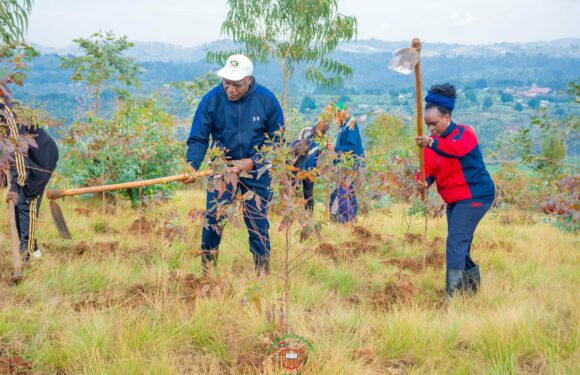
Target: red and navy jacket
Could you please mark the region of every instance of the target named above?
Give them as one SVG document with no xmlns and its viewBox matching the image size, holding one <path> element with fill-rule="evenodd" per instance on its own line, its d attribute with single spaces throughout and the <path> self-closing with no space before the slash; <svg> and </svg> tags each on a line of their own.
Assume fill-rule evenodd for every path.
<svg viewBox="0 0 580 375">
<path fill-rule="evenodd" d="M 449 205 L 460 201 L 465 201 L 485 203 L 491 203 L 495 196 L 495 186 L 491 177 L 485 166 L 482 155 L 475 132 L 470 126 L 452 123 L 440 137 L 434 136 L 432 146 L 425 149 L 425 177 L 429 186 L 435 182 L 439 193 L 444 201 Z"/>
</svg>

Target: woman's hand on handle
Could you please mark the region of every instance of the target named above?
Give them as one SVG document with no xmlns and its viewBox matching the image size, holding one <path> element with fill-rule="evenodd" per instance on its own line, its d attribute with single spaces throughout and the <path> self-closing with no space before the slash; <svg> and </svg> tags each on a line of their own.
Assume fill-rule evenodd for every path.
<svg viewBox="0 0 580 375">
<path fill-rule="evenodd" d="M 423 135 L 425 136 L 419 136 L 415 137 L 416 143 L 418 146 L 423 148 L 430 147 L 433 141 L 433 138 Z"/>
<path fill-rule="evenodd" d="M 426 182 L 418 181 L 417 182 L 416 190 L 420 193 L 422 194 L 427 191 L 428 185 Z"/>
</svg>

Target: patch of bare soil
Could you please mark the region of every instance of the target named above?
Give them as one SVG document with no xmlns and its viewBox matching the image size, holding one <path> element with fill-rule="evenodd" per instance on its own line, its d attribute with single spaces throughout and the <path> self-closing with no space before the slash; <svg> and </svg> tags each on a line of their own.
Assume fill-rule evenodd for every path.
<svg viewBox="0 0 580 375">
<path fill-rule="evenodd" d="M 119 300 L 109 293 L 104 292 L 89 297 L 73 304 L 73 310 L 76 312 L 81 312 L 87 310 L 101 310 L 109 308 L 117 304 Z"/>
<path fill-rule="evenodd" d="M 191 274 L 180 276 L 172 274 L 170 278 L 177 291 L 180 298 L 187 301 L 191 301 L 208 296 L 217 297 L 228 295 L 232 292 L 232 287 L 229 281 L 226 279 L 207 276 L 199 278 Z"/>
<path fill-rule="evenodd" d="M 359 348 L 354 351 L 353 354 L 352 359 L 361 361 L 366 364 L 370 364 L 374 362 L 376 359 L 376 355 L 373 349 L 366 347 L 362 347 L 364 348 Z"/>
<path fill-rule="evenodd" d="M 139 308 L 144 305 L 153 304 L 167 293 L 166 289 L 162 287 L 151 284 L 143 284 L 139 283 L 132 286 L 126 291 L 122 304 L 131 308 Z"/>
<path fill-rule="evenodd" d="M 119 245 L 119 241 L 107 242 L 100 242 L 88 243 L 85 241 L 80 241 L 74 248 L 74 252 L 78 255 L 82 255 L 91 251 L 100 254 L 109 254 L 114 252 L 118 249 Z"/>
<path fill-rule="evenodd" d="M 422 242 L 423 241 L 423 237 L 421 234 L 409 233 L 405 233 L 404 236 L 404 242 L 410 245 L 414 244 L 418 244 Z"/>
<path fill-rule="evenodd" d="M 378 251 L 380 246 L 383 242 L 383 237 L 379 234 L 373 233 L 369 230 L 361 226 L 353 225 L 352 229 L 355 240 L 346 241 L 337 245 L 328 243 L 320 243 L 316 249 L 316 252 L 336 262 L 340 260 L 347 260 L 368 253 L 372 253 Z"/>
<path fill-rule="evenodd" d="M 161 237 L 166 239 L 169 243 L 173 243 L 177 238 L 185 239 L 185 228 L 181 226 L 169 222 L 165 222 L 162 228 L 159 229 L 157 233 Z"/>
<path fill-rule="evenodd" d="M 383 239 L 382 235 L 381 235 L 377 233 L 373 233 L 368 229 L 364 227 L 356 225 L 353 225 L 352 228 L 353 233 L 356 238 L 360 240 L 380 242 L 384 240 Z"/>
<path fill-rule="evenodd" d="M 86 208 L 79 207 L 74 209 L 74 211 L 80 216 L 89 217 L 91 214 L 91 210 L 90 210 Z"/>
<path fill-rule="evenodd" d="M 73 310 L 79 312 L 86 310 L 100 310 L 109 308 L 115 306 L 124 306 L 133 309 L 137 309 L 147 305 L 153 305 L 161 301 L 169 301 L 179 299 L 188 302 L 192 302 L 205 297 L 216 297 L 228 295 L 232 292 L 231 284 L 226 280 L 206 277 L 198 278 L 191 274 L 180 276 L 172 273 L 165 282 L 159 283 L 138 283 L 131 286 L 123 293 L 115 294 L 111 292 L 103 292 L 92 296 L 73 304 Z"/>
<path fill-rule="evenodd" d="M 547 369 L 547 364 L 545 359 L 541 358 L 526 357 L 522 359 L 518 359 L 518 369 L 517 374 L 537 374 L 544 373 Z"/>
<path fill-rule="evenodd" d="M 378 251 L 379 245 L 371 242 L 353 241 L 346 241 L 340 245 L 346 250 L 345 258 L 357 257 L 363 254 L 370 253 Z"/>
<path fill-rule="evenodd" d="M 399 360 L 394 360 L 387 363 L 386 368 L 388 375 L 404 375 L 409 373 L 412 368 L 415 364 L 414 360 L 408 359 L 397 359 Z"/>
<path fill-rule="evenodd" d="M 319 244 L 315 251 L 320 254 L 326 257 L 336 261 L 338 259 L 338 255 L 339 249 L 338 251 L 337 247 L 332 244 L 328 243 L 322 243 L 320 244 Z"/>
<path fill-rule="evenodd" d="M 22 375 L 27 374 L 32 374 L 32 364 L 28 361 L 23 358 L 19 353 L 14 351 L 10 348 L 5 346 L 0 346 L 0 374 Z"/>
<path fill-rule="evenodd" d="M 415 272 L 419 272 L 424 269 L 423 264 L 423 259 L 421 256 L 420 258 L 410 259 L 406 259 L 392 258 L 385 261 L 387 264 L 394 265 L 398 267 L 403 269 L 407 269 Z M 440 253 L 431 252 L 426 255 L 425 260 L 425 267 L 440 268 L 445 264 L 445 256 Z"/>
<path fill-rule="evenodd" d="M 443 247 L 445 244 L 445 239 L 441 237 L 435 237 L 428 246 L 434 251 L 438 250 L 438 249 Z"/>
<path fill-rule="evenodd" d="M 228 294 L 232 292 L 231 284 L 226 280 L 219 278 L 203 277 L 199 278 L 191 274 L 181 276 L 174 273 L 169 276 L 167 282 L 156 284 L 139 283 L 132 286 L 127 290 L 123 298 L 116 302 L 132 308 L 138 308 L 145 305 L 152 304 L 165 300 L 172 300 L 179 299 L 188 302 L 194 302 L 199 299 L 207 297 L 220 297 Z"/>
<path fill-rule="evenodd" d="M 393 306 L 398 304 L 405 305 L 413 301 L 417 291 L 416 287 L 408 280 L 404 278 L 393 282 L 385 286 L 382 291 L 374 293 L 371 297 L 372 305 L 378 310 L 390 310 Z"/>
<path fill-rule="evenodd" d="M 263 352 L 253 351 L 247 352 L 237 353 L 236 358 L 236 368 L 240 370 L 245 374 L 250 373 L 260 374 L 264 372 L 264 362 L 266 358 L 267 349 L 264 349 Z"/>
<path fill-rule="evenodd" d="M 129 233 L 135 235 L 140 235 L 142 234 L 151 232 L 155 224 L 144 217 L 141 217 L 133 222 L 133 223 L 129 229 Z"/>
</svg>

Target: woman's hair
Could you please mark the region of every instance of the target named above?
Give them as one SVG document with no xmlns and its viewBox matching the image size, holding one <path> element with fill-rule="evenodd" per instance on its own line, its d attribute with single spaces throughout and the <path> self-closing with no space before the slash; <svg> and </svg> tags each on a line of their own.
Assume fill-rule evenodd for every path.
<svg viewBox="0 0 580 375">
<path fill-rule="evenodd" d="M 442 84 L 438 84 L 431 86 L 430 91 L 429 89 L 429 94 L 433 94 L 446 97 L 454 101 L 457 97 L 456 90 L 454 86 L 448 83 L 444 83 Z M 433 108 L 437 108 L 439 112 L 443 115 L 452 113 L 453 109 L 447 108 L 437 104 L 428 102 L 425 107 L 426 110 Z"/>
</svg>

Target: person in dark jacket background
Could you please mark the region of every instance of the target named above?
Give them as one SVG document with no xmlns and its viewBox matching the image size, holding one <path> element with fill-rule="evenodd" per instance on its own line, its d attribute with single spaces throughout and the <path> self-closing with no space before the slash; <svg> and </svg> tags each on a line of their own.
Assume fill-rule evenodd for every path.
<svg viewBox="0 0 580 375">
<path fill-rule="evenodd" d="M 42 128 L 37 125 L 25 125 L 18 123 L 11 109 L 12 105 L 0 102 L 2 125 L 7 127 L 9 137 L 16 141 L 19 135 L 32 135 L 35 145 L 29 146 L 25 156 L 18 152 L 11 153 L 10 170 L 10 187 L 6 199 L 15 202 L 16 218 L 16 224 L 20 241 L 20 251 L 23 256 L 24 261 L 29 261 L 31 253 L 36 259 L 42 255 L 36 236 L 40 207 L 45 189 L 48 184 L 52 174 L 56 167 L 59 156 L 58 148 L 53 138 Z"/>
<path fill-rule="evenodd" d="M 448 299 L 457 293 L 468 292 L 476 293 L 481 283 L 480 268 L 472 259 L 470 251 L 474 233 L 479 222 L 490 208 L 495 196 L 495 186 L 485 166 L 476 135 L 471 127 L 453 122 L 451 117 L 456 97 L 456 90 L 451 84 L 432 85 L 426 100 L 425 122 L 432 135 L 416 137 L 417 144 L 425 149 L 425 185 L 418 181 L 418 190 L 423 191 L 435 182 L 438 192 L 447 205 L 448 234 L 446 244 L 446 291 Z"/>
<path fill-rule="evenodd" d="M 354 156 L 354 170 L 358 170 L 363 162 L 364 158 L 364 149 L 358 125 L 353 117 L 349 114 L 344 103 L 340 102 L 336 105 L 337 112 L 336 119 L 339 129 L 335 145 L 330 144 L 326 147 L 339 154 Z M 348 184 L 344 176 L 340 183 L 331 195 L 330 202 L 329 201 L 331 216 L 337 223 L 346 223 L 356 220 L 358 212 L 358 202 L 356 197 L 354 183 Z"/>
<path fill-rule="evenodd" d="M 273 93 L 257 83 L 253 75 L 253 64 L 245 55 L 233 55 L 228 58 L 224 67 L 216 73 L 222 78 L 222 83 L 214 88 L 203 97 L 196 111 L 187 143 L 186 159 L 194 172 L 198 170 L 205 156 L 211 139 L 212 145 L 223 150 L 227 159 L 231 160 L 233 173 L 242 173 L 237 186 L 229 186 L 221 196 L 215 191 L 207 191 L 205 222 L 201 240 L 202 256 L 202 268 L 206 273 L 210 262 L 216 263 L 223 225 L 217 212 L 217 206 L 232 203 L 237 192 L 244 194 L 250 190 L 259 197 L 260 203 L 255 199 L 244 201 L 243 215 L 249 236 L 249 247 L 254 259 L 255 268 L 258 275 L 269 272 L 270 249 L 269 228 L 267 213 L 272 194 L 270 189 L 271 179 L 269 173 L 259 173 L 264 167 L 259 150 L 267 141 L 280 145 L 283 141 L 284 118 L 282 110 L 278 101 Z M 190 178 L 187 183 L 193 182 L 195 178 Z M 247 172 L 251 178 L 243 177 Z"/>
<path fill-rule="evenodd" d="M 298 139 L 291 143 L 293 151 L 294 157 L 292 165 L 298 169 L 295 173 L 302 171 L 311 171 L 316 168 L 321 151 L 321 147 L 318 141 L 323 137 L 329 128 L 328 124 L 323 121 L 319 121 L 319 123 L 315 126 L 304 128 L 300 133 Z M 314 206 L 314 181 L 308 178 L 306 178 L 300 181 L 296 180 L 296 184 L 301 182 L 303 189 L 303 194 L 305 201 L 305 207 L 309 212 L 313 212 Z"/>
</svg>

